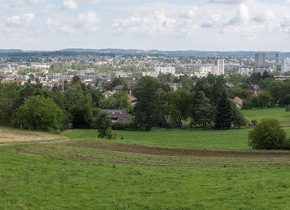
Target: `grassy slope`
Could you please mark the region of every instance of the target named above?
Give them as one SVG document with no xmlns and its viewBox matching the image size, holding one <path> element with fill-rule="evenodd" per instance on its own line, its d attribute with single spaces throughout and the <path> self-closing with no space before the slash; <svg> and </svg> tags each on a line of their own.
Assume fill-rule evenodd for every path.
<svg viewBox="0 0 290 210">
<path fill-rule="evenodd" d="M 123 164 L 113 164 L 90 160 L 79 160 L 68 158 L 59 158 L 45 155 L 34 156 L 18 153 L 14 153 L 1 150 L 0 209 L 288 209 L 290 202 L 290 191 L 289 166 L 269 166 L 247 167 L 243 166 L 237 167 L 212 167 L 208 166 L 198 167 L 164 167 Z"/>
<path fill-rule="evenodd" d="M 289 209 L 290 203 L 290 164 L 288 159 L 246 158 L 224 158 L 174 157 L 106 151 L 95 149 L 69 146 L 69 142 L 53 143 L 43 143 L 36 142 L 29 144 L 0 146 L 0 209 L 155 209 Z M 117 138 L 123 137 L 122 142 L 150 145 L 178 147 L 187 147 L 217 149 L 247 149 L 247 135 L 248 129 L 226 131 L 176 130 L 172 131 L 156 130 L 152 132 L 129 132 L 117 131 Z M 75 141 L 89 139 L 96 141 L 96 131 L 76 130 L 66 135 Z M 134 160 L 146 163 L 175 163 L 179 164 L 190 163 L 191 167 L 156 166 L 133 164 Z M 109 163 L 113 160 L 122 160 L 131 162 L 127 164 Z M 271 110 L 264 110 L 269 114 Z"/>
</svg>

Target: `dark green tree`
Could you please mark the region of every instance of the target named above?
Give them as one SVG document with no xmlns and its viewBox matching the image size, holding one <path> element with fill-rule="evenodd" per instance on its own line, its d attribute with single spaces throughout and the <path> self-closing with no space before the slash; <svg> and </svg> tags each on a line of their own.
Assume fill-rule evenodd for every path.
<svg viewBox="0 0 290 210">
<path fill-rule="evenodd" d="M 195 95 L 193 101 L 193 108 L 192 123 L 196 125 L 200 126 L 204 128 L 208 125 L 212 124 L 215 118 L 215 109 L 213 105 L 211 105 L 209 98 L 206 97 L 203 91 L 198 91 Z"/>
<path fill-rule="evenodd" d="M 182 126 L 182 120 L 186 120 L 187 118 L 191 116 L 192 108 L 192 95 L 188 90 L 183 88 L 180 88 L 175 91 L 169 92 L 167 96 L 169 115 L 171 121 L 175 126 L 180 127 Z"/>
<path fill-rule="evenodd" d="M 21 98 L 20 94 L 23 89 L 23 88 L 20 83 L 14 82 L 7 82 L 5 83 L 0 83 L 0 125 L 5 126 L 13 126 L 13 121 L 17 110 L 21 104 L 20 102 Z"/>
<path fill-rule="evenodd" d="M 64 92 L 66 110 L 69 116 L 70 121 L 73 125 L 73 127 L 78 128 L 90 128 L 92 121 L 93 114 L 92 112 L 93 108 L 92 103 L 92 98 L 90 94 L 86 94 L 81 85 L 79 84 L 73 84 L 67 87 L 69 88 Z"/>
<path fill-rule="evenodd" d="M 17 112 L 17 124 L 21 127 L 25 129 L 33 130 L 52 131 L 60 131 L 65 129 L 66 123 L 66 119 L 65 115 L 61 109 L 56 105 L 52 99 L 48 99 L 41 96 L 32 96 L 24 99 L 24 103 Z"/>
<path fill-rule="evenodd" d="M 234 103 L 232 103 L 232 110 L 231 117 L 232 117 L 231 119 L 232 123 L 236 128 L 240 129 L 241 126 L 245 126 L 247 123 L 247 121 L 242 112 L 238 109 Z"/>
<path fill-rule="evenodd" d="M 232 117 L 232 110 L 231 103 L 227 97 L 226 91 L 222 91 L 222 92 L 218 100 L 216 108 L 215 124 L 215 128 L 218 129 L 228 129 L 231 127 Z"/>
<path fill-rule="evenodd" d="M 162 112 L 162 105 L 160 102 L 157 91 L 160 86 L 160 83 L 156 78 L 148 76 L 145 76 L 140 79 L 137 84 L 134 90 L 133 89 L 133 94 L 138 100 L 134 110 L 135 114 L 135 125 L 140 129 L 146 129 L 144 130 L 149 131 L 153 128 L 152 127 L 157 125 L 161 121 L 163 116 L 160 116 L 160 112 Z"/>
<path fill-rule="evenodd" d="M 255 107 L 263 109 L 262 108 L 270 107 L 271 105 L 272 98 L 271 97 L 269 93 L 267 92 L 263 92 L 253 97 L 252 104 Z"/>
</svg>

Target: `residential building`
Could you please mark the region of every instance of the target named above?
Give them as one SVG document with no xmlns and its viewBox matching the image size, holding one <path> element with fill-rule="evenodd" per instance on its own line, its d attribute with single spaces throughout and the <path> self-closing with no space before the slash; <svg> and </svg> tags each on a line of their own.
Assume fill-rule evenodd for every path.
<svg viewBox="0 0 290 210">
<path fill-rule="evenodd" d="M 286 60 L 285 58 L 282 66 L 282 70 L 281 68 L 282 72 L 282 73 L 290 71 L 290 58 L 286 58 Z"/>
<path fill-rule="evenodd" d="M 265 53 L 256 53 L 255 56 L 255 62 L 256 66 L 262 67 L 265 66 Z"/>
<path fill-rule="evenodd" d="M 217 75 L 223 75 L 224 73 L 224 59 L 218 59 L 217 62 Z"/>
<path fill-rule="evenodd" d="M 288 58 L 287 57 L 287 55 L 288 54 L 279 52 L 277 53 L 276 54 L 276 65 L 278 65 L 282 66 L 284 61 L 284 59 Z"/>
<path fill-rule="evenodd" d="M 170 74 L 175 75 L 175 71 L 176 71 L 175 67 L 156 67 L 154 68 L 157 73 L 160 74 Z"/>
</svg>

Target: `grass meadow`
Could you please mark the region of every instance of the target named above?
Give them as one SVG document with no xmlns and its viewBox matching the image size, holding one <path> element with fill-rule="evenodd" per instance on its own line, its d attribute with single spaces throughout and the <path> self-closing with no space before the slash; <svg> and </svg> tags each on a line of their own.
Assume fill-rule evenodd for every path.
<svg viewBox="0 0 290 210">
<path fill-rule="evenodd" d="M 234 129 L 226 131 L 212 131 L 197 129 L 171 130 L 161 129 L 155 129 L 151 132 L 142 132 L 116 131 L 117 140 L 99 140 L 95 130 L 74 130 L 61 135 L 54 140 L 10 143 L 2 143 L 0 147 L 0 209 L 50 209 L 215 209 L 290 209 L 290 156 L 288 151 L 279 152 L 257 151 L 250 150 L 247 145 L 247 136 L 249 129 L 245 127 L 241 129 Z M 268 117 L 275 118 L 282 122 L 290 122 L 290 115 L 280 109 L 251 110 L 244 111 L 247 118 L 258 120 Z M 159 147 L 173 149 L 187 148 L 204 152 L 213 151 L 231 151 L 235 155 L 175 155 L 159 152 Z M 140 148 L 148 150 L 153 152 L 141 152 Z M 290 129 L 286 126 L 285 129 L 290 136 Z M 123 151 L 118 148 L 128 148 Z M 250 155 L 240 155 L 245 153 Z"/>
</svg>

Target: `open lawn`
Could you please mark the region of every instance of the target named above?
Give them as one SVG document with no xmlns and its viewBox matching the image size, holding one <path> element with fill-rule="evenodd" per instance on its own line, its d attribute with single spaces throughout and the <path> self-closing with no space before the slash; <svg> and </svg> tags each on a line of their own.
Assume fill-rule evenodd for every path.
<svg viewBox="0 0 290 210">
<path fill-rule="evenodd" d="M 248 120 L 250 121 L 255 120 L 260 121 L 261 119 L 270 118 L 277 119 L 278 121 L 286 123 L 286 121 L 289 127 L 290 125 L 290 112 L 286 112 L 285 109 L 286 108 L 277 107 L 276 108 L 260 109 L 242 110 L 242 111 L 247 119 Z"/>
<path fill-rule="evenodd" d="M 116 131 L 117 140 L 99 140 L 95 130 L 74 130 L 57 137 L 56 139 L 70 139 L 67 141 L 44 141 L 22 142 L 3 144 L 0 148 L 0 209 L 94 209 L 242 209 L 290 209 L 290 151 L 254 151 L 249 149 L 247 145 L 247 138 L 248 128 L 218 131 L 195 129 L 189 130 L 177 130 L 155 129 L 151 132 L 140 132 Z M 280 121 L 287 121 L 288 116 L 278 115 L 279 109 L 265 110 L 269 117 L 278 116 Z M 257 118 L 257 110 L 246 110 L 246 117 L 254 117 L 258 120 L 266 117 Z M 290 129 L 286 127 L 286 131 L 290 135 Z M 45 134 L 38 133 L 45 139 Z"/>
</svg>

